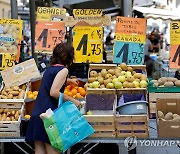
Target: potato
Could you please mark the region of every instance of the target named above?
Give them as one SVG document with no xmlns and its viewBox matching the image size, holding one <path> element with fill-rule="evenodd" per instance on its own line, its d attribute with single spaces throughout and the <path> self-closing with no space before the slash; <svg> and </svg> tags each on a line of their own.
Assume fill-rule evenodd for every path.
<svg viewBox="0 0 180 154">
<path fill-rule="evenodd" d="M 0 110 L 0 114 L 4 112 L 4 109 L 1 108 Z"/>
<path fill-rule="evenodd" d="M 17 96 L 13 96 L 13 99 L 17 99 L 19 97 Z"/>
<path fill-rule="evenodd" d="M 14 96 L 18 96 L 19 95 L 19 91 L 10 91 L 9 94 L 12 94 Z"/>
<path fill-rule="evenodd" d="M 167 120 L 172 120 L 173 118 L 173 114 L 170 112 L 169 112 L 165 115 L 164 119 Z"/>
<path fill-rule="evenodd" d="M 23 99 L 24 97 L 25 92 L 23 90 L 19 93 L 18 98 L 19 99 Z"/>
<path fill-rule="evenodd" d="M 8 94 L 7 98 L 9 99 L 13 99 L 13 94 Z"/>
<path fill-rule="evenodd" d="M 4 113 L 10 112 L 8 111 L 10 110 L 6 108 L 5 110 L 4 108 Z"/>
<path fill-rule="evenodd" d="M 173 119 L 177 117 L 179 117 L 179 115 L 177 114 L 173 114 Z"/>
<path fill-rule="evenodd" d="M 180 122 L 180 115 L 179 117 L 175 117 L 172 121 L 176 122 Z"/>
<path fill-rule="evenodd" d="M 11 118 L 10 117 L 6 117 L 5 121 L 11 121 Z"/>
<path fill-rule="evenodd" d="M 15 117 L 16 122 L 18 120 L 19 116 L 19 114 L 15 114 L 14 119 Z"/>
<path fill-rule="evenodd" d="M 18 91 L 19 89 L 19 87 L 18 86 L 14 86 L 13 89 L 14 91 Z"/>
<path fill-rule="evenodd" d="M 162 111 L 158 111 L 158 118 L 164 118 L 164 115 Z"/>
<path fill-rule="evenodd" d="M 14 110 L 12 110 L 11 113 L 11 115 L 15 115 L 16 111 Z"/>
<path fill-rule="evenodd" d="M 11 112 L 9 111 L 5 114 L 7 114 L 7 117 L 11 116 Z"/>
<path fill-rule="evenodd" d="M 3 95 L 8 96 L 8 93 L 4 90 L 0 93 Z"/>
<path fill-rule="evenodd" d="M 2 100 L 3 99 L 7 99 L 7 96 L 3 95 L 1 95 Z"/>
</svg>

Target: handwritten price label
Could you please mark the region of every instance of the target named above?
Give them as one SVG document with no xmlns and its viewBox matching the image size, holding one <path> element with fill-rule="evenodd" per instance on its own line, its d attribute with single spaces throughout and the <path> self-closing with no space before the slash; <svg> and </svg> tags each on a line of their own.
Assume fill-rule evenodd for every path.
<svg viewBox="0 0 180 154">
<path fill-rule="evenodd" d="M 140 65 L 144 63 L 144 44 L 140 43 L 136 43 L 124 42 L 116 41 L 114 47 L 114 54 L 113 63 L 117 63 L 118 64 L 123 63 L 123 62 L 128 64 L 131 65 Z"/>
<path fill-rule="evenodd" d="M 15 54 L 7 53 L 1 53 L 0 56 L 0 69 L 2 70 L 8 67 L 11 67 L 15 65 L 15 61 L 16 57 Z"/>
<path fill-rule="evenodd" d="M 63 42 L 65 37 L 65 23 L 63 22 L 42 22 L 38 21 L 36 24 L 36 28 L 35 41 L 35 51 L 38 52 L 52 52 L 53 48 L 57 45 L 56 44 Z"/>
<path fill-rule="evenodd" d="M 180 68 L 180 45 L 171 45 L 170 56 L 170 68 L 176 68 L 174 69 Z"/>
<path fill-rule="evenodd" d="M 103 46 L 102 42 L 103 32 L 102 27 L 98 27 L 82 26 L 78 26 L 73 28 L 74 35 L 73 36 L 73 44 L 75 51 L 75 61 L 76 63 L 87 62 L 102 62 L 102 54 Z"/>
<path fill-rule="evenodd" d="M 180 22 L 175 21 L 177 22 L 173 21 L 170 23 L 170 40 L 171 44 L 180 44 Z"/>
</svg>

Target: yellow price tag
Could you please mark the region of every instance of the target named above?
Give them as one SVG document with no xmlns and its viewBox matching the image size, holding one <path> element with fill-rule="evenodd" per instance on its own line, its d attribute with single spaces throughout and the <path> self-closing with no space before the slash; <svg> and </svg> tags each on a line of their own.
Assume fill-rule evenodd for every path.
<svg viewBox="0 0 180 154">
<path fill-rule="evenodd" d="M 64 18 L 66 15 L 66 9 L 62 8 L 58 8 L 46 7 L 38 7 L 37 10 L 37 15 L 36 20 L 39 21 L 52 21 L 55 19 L 53 18 L 57 18 L 61 17 Z"/>
<path fill-rule="evenodd" d="M 15 54 L 7 53 L 1 53 L 0 56 L 0 69 L 2 70 L 8 67 L 11 67 L 15 65 L 15 58 L 16 60 Z"/>
<path fill-rule="evenodd" d="M 175 44 L 176 45 L 180 44 L 180 22 L 176 21 L 172 21 L 170 24 L 170 40 L 171 44 Z"/>
<path fill-rule="evenodd" d="M 103 45 L 102 43 L 103 31 L 102 27 L 98 27 L 82 26 L 77 26 L 73 28 L 73 44 L 75 52 L 75 61 L 76 63 L 87 62 L 93 62 L 97 63 L 102 62 L 103 52 Z"/>
</svg>

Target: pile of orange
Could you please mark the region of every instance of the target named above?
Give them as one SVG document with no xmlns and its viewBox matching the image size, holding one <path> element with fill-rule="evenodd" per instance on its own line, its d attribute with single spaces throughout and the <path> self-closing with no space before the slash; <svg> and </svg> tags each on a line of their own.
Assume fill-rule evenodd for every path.
<svg viewBox="0 0 180 154">
<path fill-rule="evenodd" d="M 86 91 L 84 87 L 80 87 L 75 85 L 67 85 L 65 88 L 64 94 L 65 94 L 74 98 L 81 98 L 85 97 L 86 93 Z"/>
<path fill-rule="evenodd" d="M 27 94 L 27 98 L 32 99 L 36 99 L 37 95 L 38 95 L 38 91 L 28 91 Z"/>
</svg>

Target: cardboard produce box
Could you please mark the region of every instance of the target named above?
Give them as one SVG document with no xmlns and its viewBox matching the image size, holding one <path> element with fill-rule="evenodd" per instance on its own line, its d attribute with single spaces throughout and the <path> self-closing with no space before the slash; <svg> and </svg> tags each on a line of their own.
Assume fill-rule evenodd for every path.
<svg viewBox="0 0 180 154">
<path fill-rule="evenodd" d="M 179 121 L 159 119 L 157 114 L 157 122 L 158 133 L 158 137 L 173 138 L 180 138 L 180 119 Z M 161 112 L 165 115 L 164 116 L 169 112 L 173 113 L 174 114 L 178 114 L 180 117 L 180 99 L 158 99 L 156 103 L 157 108 L 157 112 L 158 114 L 158 111 L 163 111 Z"/>
</svg>

